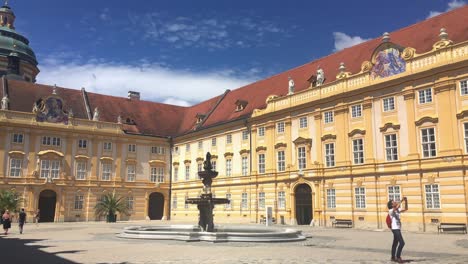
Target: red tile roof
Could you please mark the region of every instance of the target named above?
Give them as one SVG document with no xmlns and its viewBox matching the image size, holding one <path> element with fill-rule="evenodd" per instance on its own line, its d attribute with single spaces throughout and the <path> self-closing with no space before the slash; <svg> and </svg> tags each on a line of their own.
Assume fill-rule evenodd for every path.
<svg viewBox="0 0 468 264">
<path fill-rule="evenodd" d="M 98 106 L 100 114 L 100 120 L 110 122 L 116 122 L 119 114 L 124 122 L 128 119 L 135 123 L 123 125 L 124 132 L 157 136 L 175 136 L 189 133 L 197 127 L 196 120 L 197 114 L 202 114 L 206 116 L 199 128 L 204 128 L 243 118 L 248 118 L 255 108 L 264 108 L 266 98 L 270 95 L 285 96 L 288 91 L 288 76 L 294 79 L 296 92 L 309 88 L 308 80 L 320 66 L 325 72 L 325 83 L 334 81 L 337 74 L 340 63 L 344 62 L 347 72 L 356 73 L 360 72 L 362 63 L 370 60 L 375 49 L 382 43 L 380 37 L 343 50 L 295 68 L 215 97 L 190 107 L 183 107 L 139 100 L 132 100 L 125 98 L 92 93 L 87 93 L 91 112 Z M 468 16 L 468 5 L 460 8 L 390 33 L 391 42 L 401 46 L 415 48 L 417 53 L 423 53 L 431 50 L 434 43 L 439 40 L 438 34 L 441 28 L 446 28 L 450 40 L 457 43 L 468 40 L 468 24 L 463 22 Z M 53 86 L 35 84 L 12 80 L 8 80 L 10 104 L 10 109 L 16 111 L 31 112 L 33 103 L 39 98 L 49 96 L 52 92 Z M 65 110 L 72 108 L 76 118 L 88 118 L 82 92 L 78 90 L 57 87 L 57 94 L 65 100 Z M 244 110 L 235 112 L 237 99 L 249 102 Z"/>
</svg>

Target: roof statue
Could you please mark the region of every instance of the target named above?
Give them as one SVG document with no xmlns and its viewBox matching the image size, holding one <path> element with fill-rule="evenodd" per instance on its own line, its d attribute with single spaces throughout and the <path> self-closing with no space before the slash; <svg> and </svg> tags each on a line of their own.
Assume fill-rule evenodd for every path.
<svg viewBox="0 0 468 264">
<path fill-rule="evenodd" d="M 9 100 L 7 96 L 4 96 L 1 101 L 1 110 L 8 110 L 8 106 Z"/>
<path fill-rule="evenodd" d="M 322 68 L 318 68 L 317 73 L 316 87 L 317 86 L 321 86 L 324 82 L 325 78 L 324 72 Z"/>
<path fill-rule="evenodd" d="M 289 84 L 288 95 L 290 95 L 294 94 L 294 90 L 295 86 L 294 81 L 291 77 L 288 77 L 289 81 Z"/>
<path fill-rule="evenodd" d="M 117 123 L 120 124 L 122 124 L 122 119 L 121 115 L 118 115 L 117 119 Z"/>
<path fill-rule="evenodd" d="M 99 110 L 97 106 L 94 110 L 93 119 L 93 121 L 99 121 Z"/>
</svg>

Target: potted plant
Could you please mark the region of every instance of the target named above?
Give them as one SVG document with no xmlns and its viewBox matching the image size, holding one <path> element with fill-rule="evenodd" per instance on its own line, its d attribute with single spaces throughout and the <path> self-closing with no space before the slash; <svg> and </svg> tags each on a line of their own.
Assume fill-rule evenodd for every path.
<svg viewBox="0 0 468 264">
<path fill-rule="evenodd" d="M 124 199 L 114 193 L 108 193 L 103 196 L 101 200 L 97 203 L 95 207 L 95 211 L 96 215 L 100 217 L 102 216 L 106 216 L 106 222 L 116 222 L 117 218 L 116 213 L 125 214 L 128 212 L 128 207 Z"/>
</svg>

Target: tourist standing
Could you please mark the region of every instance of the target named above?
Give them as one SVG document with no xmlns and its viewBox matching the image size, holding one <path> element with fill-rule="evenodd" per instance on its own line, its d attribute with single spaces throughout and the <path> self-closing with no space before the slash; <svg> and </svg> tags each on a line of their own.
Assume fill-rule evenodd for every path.
<svg viewBox="0 0 468 264">
<path fill-rule="evenodd" d="M 24 208 L 22 208 L 19 214 L 19 221 L 18 219 L 20 234 L 24 233 L 23 232 L 23 227 L 26 222 L 26 214 L 24 210 Z"/>
<path fill-rule="evenodd" d="M 36 224 L 37 225 L 38 225 L 40 218 L 40 209 L 37 209 L 37 210 L 34 217 Z"/>
<path fill-rule="evenodd" d="M 11 216 L 9 212 L 9 210 L 6 210 L 4 214 L 2 216 L 3 224 L 4 234 L 7 235 L 8 233 L 8 229 L 11 228 Z"/>
<path fill-rule="evenodd" d="M 391 260 L 399 263 L 403 263 L 405 262 L 401 259 L 401 255 L 403 248 L 405 245 L 401 232 L 401 220 L 400 216 L 402 212 L 408 211 L 408 205 L 407 198 L 403 196 L 404 205 L 404 209 L 400 209 L 401 203 L 391 200 L 387 204 L 389 211 L 390 216 L 392 221 L 391 228 L 393 235 L 393 240 L 391 252 Z"/>
</svg>

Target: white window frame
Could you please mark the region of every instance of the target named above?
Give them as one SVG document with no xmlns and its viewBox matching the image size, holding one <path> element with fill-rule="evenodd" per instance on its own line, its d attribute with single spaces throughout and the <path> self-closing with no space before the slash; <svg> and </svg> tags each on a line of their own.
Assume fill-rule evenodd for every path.
<svg viewBox="0 0 468 264">
<path fill-rule="evenodd" d="M 258 130 L 258 136 L 260 137 L 264 137 L 265 135 L 265 127 L 259 127 Z"/>
<path fill-rule="evenodd" d="M 388 198 L 389 202 L 390 200 L 398 202 L 402 201 L 401 200 L 401 187 L 397 185 L 387 186 L 388 194 Z"/>
<path fill-rule="evenodd" d="M 54 146 L 58 147 L 61 146 L 61 138 L 59 137 L 43 136 L 42 139 L 42 145 L 49 146 Z"/>
<path fill-rule="evenodd" d="M 177 209 L 177 196 L 174 196 L 172 199 L 172 208 L 170 209 Z"/>
<path fill-rule="evenodd" d="M 464 128 L 464 133 L 465 149 L 465 153 L 468 153 L 468 122 L 464 123 L 463 122 Z"/>
<path fill-rule="evenodd" d="M 326 167 L 333 167 L 336 165 L 335 160 L 335 143 L 333 142 L 329 143 L 325 143 L 324 145 L 325 151 L 325 163 Z"/>
<path fill-rule="evenodd" d="M 134 198 L 133 196 L 130 196 L 126 197 L 126 202 L 128 210 L 133 211 L 134 209 Z"/>
<path fill-rule="evenodd" d="M 197 163 L 197 171 L 199 172 L 203 170 L 203 163 L 199 162 L 201 163 Z"/>
<path fill-rule="evenodd" d="M 398 156 L 398 138 L 396 133 L 393 133 L 389 134 L 385 134 L 384 137 L 386 160 L 389 161 L 396 161 L 399 159 Z"/>
<path fill-rule="evenodd" d="M 164 177 L 165 171 L 164 167 L 151 167 L 150 176 L 150 182 L 157 183 L 163 183 L 164 181 Z"/>
<path fill-rule="evenodd" d="M 280 134 L 284 133 L 285 131 L 285 122 L 278 122 L 276 125 L 277 129 L 277 133 Z"/>
<path fill-rule="evenodd" d="M 134 164 L 128 164 L 127 167 L 127 173 L 126 178 L 127 182 L 134 182 L 136 179 L 136 165 Z"/>
<path fill-rule="evenodd" d="M 101 165 L 101 180 L 104 181 L 110 181 L 112 177 L 112 163 L 108 162 L 102 162 Z"/>
<path fill-rule="evenodd" d="M 303 116 L 305 117 L 300 117 L 299 120 L 299 127 L 300 129 L 307 128 L 308 126 L 308 120 L 307 116 Z"/>
<path fill-rule="evenodd" d="M 248 174 L 248 168 L 249 166 L 248 161 L 248 157 L 246 156 L 242 156 L 241 162 L 242 162 L 241 166 L 242 170 L 242 176 L 247 176 Z"/>
<path fill-rule="evenodd" d="M 261 209 L 265 209 L 265 192 L 259 192 L 258 197 L 258 208 Z"/>
<path fill-rule="evenodd" d="M 334 112 L 332 111 L 326 111 L 328 112 L 324 112 L 324 123 L 326 124 L 333 123 L 334 121 Z"/>
<path fill-rule="evenodd" d="M 190 180 L 190 165 L 188 164 L 186 165 L 185 166 L 185 180 L 187 180 L 185 181 Z"/>
<path fill-rule="evenodd" d="M 87 139 L 79 139 L 78 142 L 78 148 L 81 149 L 86 149 L 87 147 Z"/>
<path fill-rule="evenodd" d="M 426 184 L 425 187 L 426 208 L 429 209 L 441 209 L 440 192 L 440 186 L 437 184 Z"/>
<path fill-rule="evenodd" d="M 79 160 L 75 162 L 76 166 L 76 180 L 86 180 L 87 172 L 87 161 Z"/>
<path fill-rule="evenodd" d="M 334 188 L 330 188 L 326 190 L 327 195 L 326 200 L 327 198 L 327 208 L 331 209 L 335 209 L 336 207 L 336 190 Z"/>
<path fill-rule="evenodd" d="M 24 134 L 20 133 L 13 133 L 12 136 L 12 143 L 17 144 L 23 144 L 24 142 Z"/>
<path fill-rule="evenodd" d="M 425 128 L 421 128 L 421 149 L 423 158 L 429 158 L 436 157 L 437 155 L 437 144 L 436 140 L 435 127 L 429 127 Z M 431 137 L 430 131 L 434 132 L 433 133 Z"/>
<path fill-rule="evenodd" d="M 41 160 L 41 165 L 40 178 L 48 178 L 49 176 L 50 175 L 52 179 L 58 179 L 60 174 L 60 160 Z"/>
<path fill-rule="evenodd" d="M 162 155 L 165 154 L 165 148 L 160 146 L 152 146 L 151 149 L 151 153 L 154 154 L 158 154 Z"/>
<path fill-rule="evenodd" d="M 366 207 L 366 192 L 365 187 L 355 187 L 355 208 L 358 209 L 365 209 Z"/>
<path fill-rule="evenodd" d="M 383 98 L 383 111 L 386 112 L 394 111 L 395 109 L 395 98 L 393 97 L 386 97 L 388 98 Z"/>
<path fill-rule="evenodd" d="M 431 88 L 427 88 L 418 91 L 419 104 L 424 104 L 431 103 L 433 101 L 432 90 Z"/>
<path fill-rule="evenodd" d="M 198 149 L 201 150 L 203 149 L 203 141 L 199 141 L 198 144 Z"/>
<path fill-rule="evenodd" d="M 74 210 L 82 210 L 84 206 L 84 196 L 82 195 L 75 195 L 74 206 Z"/>
<path fill-rule="evenodd" d="M 265 162 L 266 158 L 265 153 L 262 153 L 258 154 L 258 173 L 261 174 L 265 173 L 266 169 L 265 166 Z"/>
<path fill-rule="evenodd" d="M 10 158 L 9 167 L 9 177 L 21 177 L 22 175 L 22 165 L 23 159 L 15 158 Z"/>
<path fill-rule="evenodd" d="M 176 182 L 178 181 L 178 177 L 179 169 L 178 167 L 174 167 L 173 179 L 175 183 Z"/>
<path fill-rule="evenodd" d="M 467 95 L 468 95 L 468 79 L 464 79 L 466 80 L 462 80 L 459 82 L 460 90 L 460 95 L 464 96 Z"/>
<path fill-rule="evenodd" d="M 231 193 L 226 193 L 225 198 L 229 200 L 230 202 L 225 204 L 224 207 L 226 209 L 232 209 L 232 197 Z"/>
<path fill-rule="evenodd" d="M 211 162 L 212 168 L 213 171 L 217 171 L 217 161 L 216 160 L 212 160 Z"/>
<path fill-rule="evenodd" d="M 245 131 L 242 131 L 242 140 L 248 140 L 249 138 L 249 134 L 247 130 L 243 130 Z"/>
<path fill-rule="evenodd" d="M 213 148 L 214 147 L 217 145 L 217 138 L 212 138 L 211 142 L 212 140 L 211 144 Z"/>
<path fill-rule="evenodd" d="M 306 148 L 303 146 L 299 147 L 298 148 L 298 168 L 299 170 L 306 169 L 306 158 L 307 160 L 306 153 Z"/>
<path fill-rule="evenodd" d="M 248 194 L 245 192 L 244 191 L 241 195 L 241 209 L 248 209 Z"/>
<path fill-rule="evenodd" d="M 283 209 L 283 211 L 286 207 L 286 199 L 285 192 L 283 191 L 279 191 L 278 194 L 278 209 Z"/>
<path fill-rule="evenodd" d="M 227 136 L 226 134 L 226 144 L 232 144 L 232 134 L 228 134 Z"/>
<path fill-rule="evenodd" d="M 353 118 L 357 118 L 362 117 L 362 105 L 360 104 L 355 105 L 351 106 L 351 117 Z"/>
<path fill-rule="evenodd" d="M 128 144 L 128 152 L 135 153 L 136 151 L 136 144 Z"/>
<path fill-rule="evenodd" d="M 357 138 L 352 140 L 353 161 L 353 163 L 357 165 L 362 164 L 364 164 L 364 142 L 362 138 Z"/>
<path fill-rule="evenodd" d="M 277 168 L 278 172 L 284 172 L 286 168 L 285 155 L 285 151 L 283 150 L 281 150 L 277 152 Z"/>
<path fill-rule="evenodd" d="M 103 145 L 103 150 L 106 151 L 112 151 L 112 142 L 104 142 Z"/>
<path fill-rule="evenodd" d="M 185 149 L 186 152 L 190 152 L 190 144 L 186 144 Z"/>
<path fill-rule="evenodd" d="M 232 176 L 232 158 L 227 158 L 226 161 L 226 175 L 227 177 Z"/>
</svg>

